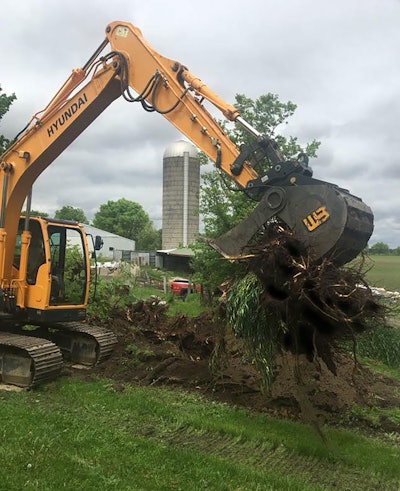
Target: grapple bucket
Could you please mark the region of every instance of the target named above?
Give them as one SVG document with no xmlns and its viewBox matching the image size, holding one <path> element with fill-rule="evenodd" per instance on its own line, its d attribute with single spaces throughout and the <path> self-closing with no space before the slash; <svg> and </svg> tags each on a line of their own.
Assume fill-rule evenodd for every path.
<svg viewBox="0 0 400 491">
<path fill-rule="evenodd" d="M 352 195 L 347 191 L 332 184 L 310 178 L 302 178 L 302 184 L 285 186 L 271 186 L 251 214 L 234 228 L 220 237 L 209 241 L 210 245 L 216 249 L 227 258 L 237 258 L 241 256 L 243 248 L 251 242 L 256 233 L 274 217 L 280 219 L 309 250 L 311 259 L 317 262 L 327 257 L 339 266 L 349 262 L 359 254 L 366 246 L 373 230 L 373 215 L 371 209 L 360 199 Z"/>
</svg>

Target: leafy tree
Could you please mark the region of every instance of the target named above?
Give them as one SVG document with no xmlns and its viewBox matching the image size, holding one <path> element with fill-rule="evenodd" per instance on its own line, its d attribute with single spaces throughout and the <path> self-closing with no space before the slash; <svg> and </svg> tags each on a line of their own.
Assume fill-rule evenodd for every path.
<svg viewBox="0 0 400 491">
<path fill-rule="evenodd" d="M 204 233 L 206 237 L 216 237 L 224 233 L 233 227 L 249 214 L 256 204 L 232 182 L 217 170 L 214 170 L 203 174 L 203 184 L 201 188 L 200 211 L 203 215 L 204 227 Z M 284 137 L 276 133 L 278 126 L 286 124 L 289 117 L 293 115 L 297 106 L 290 101 L 285 103 L 280 101 L 277 95 L 269 93 L 253 100 L 242 94 L 237 94 L 235 105 L 244 119 L 259 131 L 275 139 L 282 153 L 287 160 L 293 158 L 301 152 L 305 152 L 309 157 L 315 157 L 320 143 L 314 140 L 303 147 L 298 141 L 296 137 Z M 238 273 L 240 268 L 235 264 L 222 260 L 220 255 L 209 250 L 208 246 L 203 243 L 199 243 L 195 245 L 196 254 L 193 263 L 197 279 L 207 287 L 212 290 L 223 280 Z M 240 126 L 231 127 L 230 123 L 221 123 L 229 137 L 240 147 L 254 141 L 254 137 L 250 135 Z M 264 175 L 273 164 L 266 158 L 254 166 L 260 176 Z"/>
<path fill-rule="evenodd" d="M 400 246 L 399 246 L 392 250 L 393 255 L 400 256 Z"/>
<path fill-rule="evenodd" d="M 369 248 L 369 253 L 373 255 L 389 255 L 390 253 L 390 249 L 388 245 L 386 243 L 382 242 L 377 242 Z"/>
<path fill-rule="evenodd" d="M 14 100 L 16 100 L 16 97 L 14 93 L 10 95 L 9 96 L 4 93 L 2 93 L 1 94 L 2 90 L 0 86 L 0 121 L 8 111 L 10 107 Z M 0 154 L 1 154 L 7 149 L 10 144 L 11 143 L 9 139 L 8 139 L 2 135 L 0 135 Z"/>
<path fill-rule="evenodd" d="M 108 231 L 129 239 L 136 240 L 136 249 L 144 249 L 144 246 L 150 243 L 149 237 L 154 230 L 153 225 L 148 215 L 140 204 L 122 198 L 116 201 L 109 201 L 105 204 L 101 205 L 99 211 L 94 215 L 93 225 L 98 228 Z"/>
<path fill-rule="evenodd" d="M 50 215 L 46 212 L 42 212 L 38 210 L 32 209 L 30 212 L 30 216 L 34 217 L 37 216 L 44 218 L 46 218 Z M 21 213 L 22 216 L 26 216 L 26 210 L 23 210 Z"/>
<path fill-rule="evenodd" d="M 140 249 L 145 251 L 161 249 L 162 243 L 162 229 L 156 230 L 151 224 L 143 230 L 139 235 L 138 241 L 140 246 Z"/>
<path fill-rule="evenodd" d="M 83 210 L 80 208 L 76 208 L 69 205 L 66 205 L 61 208 L 55 212 L 55 218 L 60 219 L 67 220 L 71 220 L 79 222 L 79 223 L 88 224 L 89 222 L 85 215 Z"/>
</svg>

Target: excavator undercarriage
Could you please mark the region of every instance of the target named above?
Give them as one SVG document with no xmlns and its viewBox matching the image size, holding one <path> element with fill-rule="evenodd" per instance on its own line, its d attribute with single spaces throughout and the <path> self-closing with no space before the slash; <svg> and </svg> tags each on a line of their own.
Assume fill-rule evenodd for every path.
<svg viewBox="0 0 400 491">
<path fill-rule="evenodd" d="M 65 361 L 73 365 L 80 365 L 92 367 L 108 358 L 112 352 L 117 340 L 116 336 L 110 331 L 101 327 L 93 326 L 77 322 L 59 323 L 48 326 L 29 326 L 29 328 L 14 328 L 12 332 L 0 332 L 0 379 L 2 383 L 27 388 L 49 381 L 59 376 Z"/>
</svg>

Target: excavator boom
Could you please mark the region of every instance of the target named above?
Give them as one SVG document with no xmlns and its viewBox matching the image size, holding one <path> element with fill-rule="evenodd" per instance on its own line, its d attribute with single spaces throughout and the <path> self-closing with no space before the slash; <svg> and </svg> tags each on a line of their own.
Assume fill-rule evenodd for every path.
<svg viewBox="0 0 400 491">
<path fill-rule="evenodd" d="M 116 21 L 107 26 L 106 35 L 113 49 L 122 53 L 126 59 L 133 60 L 142 70 L 130 70 L 126 75 L 126 84 L 144 97 L 149 107 L 163 115 L 211 159 L 232 180 L 251 197 L 261 201 L 252 214 L 234 229 L 219 239 L 209 242 L 227 258 L 238 257 L 252 238 L 272 217 L 282 220 L 310 250 L 315 262 L 327 256 L 340 265 L 350 261 L 364 249 L 373 230 L 373 215 L 369 207 L 358 198 L 332 184 L 312 179 L 312 170 L 301 162 L 287 162 L 273 139 L 259 132 L 241 117 L 237 108 L 225 102 L 202 81 L 179 62 L 162 57 L 148 44 L 137 27 Z M 240 125 L 254 137 L 254 143 L 240 152 L 202 104 L 203 99 L 207 101 L 228 119 Z M 264 176 L 259 176 L 249 161 L 254 152 L 261 154 L 272 164 L 271 172 Z M 144 94 L 144 87 L 149 87 L 149 80 L 154 80 L 154 85 Z"/>
<path fill-rule="evenodd" d="M 13 334 L 0 333 L 0 378 L 14 380 L 14 366 L 19 364 L 21 384 L 29 385 L 58 373 L 61 361 L 57 346 L 49 344 L 46 333 L 49 327 L 64 352 L 77 355 L 77 361 L 95 363 L 111 353 L 115 338 L 99 328 L 81 327 L 78 321 L 84 320 L 90 280 L 90 262 L 83 230 L 76 224 L 29 217 L 29 205 L 27 218 L 20 222 L 21 209 L 37 178 L 113 101 L 122 96 L 126 101 L 140 103 L 146 112 L 158 112 L 199 148 L 237 187 L 258 203 L 251 214 L 233 230 L 209 243 L 228 258 L 238 257 L 254 236 L 272 220 L 278 220 L 288 228 L 310 249 L 314 261 L 329 257 L 338 264 L 345 264 L 365 248 L 373 228 L 373 216 L 370 208 L 355 196 L 333 184 L 314 179 L 306 157 L 302 155 L 293 160 L 286 160 L 274 139 L 251 126 L 239 113 L 238 109 L 223 100 L 180 62 L 160 55 L 149 45 L 138 28 L 127 22 L 117 21 L 106 26 L 105 38 L 82 68 L 75 69 L 44 109 L 36 113 L 0 159 L 0 328 L 27 323 L 37 325 L 44 337 L 41 341 L 25 342 L 20 332 L 13 328 Z M 205 102 L 229 120 L 243 127 L 253 138 L 253 142 L 240 150 L 205 106 Z M 81 245 L 79 292 L 74 298 L 76 284 L 70 283 L 70 294 L 66 294 L 65 281 L 75 276 L 66 274 L 68 247 L 70 235 Z M 35 229 L 43 257 L 33 277 L 29 275 Z M 254 155 L 265 160 L 270 168 L 265 175 L 260 175 L 251 163 Z M 39 361 L 50 352 L 51 363 L 46 364 Z"/>
<path fill-rule="evenodd" d="M 233 233 L 212 244 L 228 257 L 240 254 L 239 245 L 250 240 L 253 233 L 249 223 L 265 224 L 273 216 L 280 218 L 308 245 L 312 246 L 316 260 L 331 252 L 341 264 L 364 249 L 373 228 L 372 211 L 359 199 L 355 200 L 350 193 L 341 191 L 335 185 L 314 180 L 308 166 L 294 162 L 286 162 L 273 138 L 259 132 L 241 117 L 237 109 L 223 100 L 195 75 L 179 62 L 165 57 L 156 52 L 143 37 L 140 29 L 127 22 L 114 21 L 105 28 L 106 38 L 82 68 L 73 70 L 72 74 L 46 108 L 34 116 L 31 123 L 15 144 L 2 158 L 1 164 L 6 185 L 3 195 L 4 223 L 0 223 L 0 229 L 8 230 L 4 241 L 9 243 L 2 254 L 0 240 L 0 274 L 3 279 L 10 276 L 17 218 L 26 195 L 37 177 L 110 103 L 121 95 L 129 102 L 140 102 L 146 111 L 160 113 L 214 162 L 216 166 L 252 198 L 262 202 L 249 219 L 240 226 L 241 240 Z M 244 127 L 255 138 L 251 147 L 240 151 L 205 107 L 204 101 L 221 112 L 226 118 Z M 250 163 L 253 152 L 261 153 L 272 165 L 272 171 L 263 177 L 259 175 Z M 281 195 L 279 205 L 269 204 L 270 196 Z M 353 212 L 355 208 L 348 204 L 357 202 L 358 213 Z M 105 55 L 101 54 L 109 46 L 111 51 Z M 352 253 L 347 253 L 350 241 Z M 359 215 L 360 219 L 354 219 L 354 213 Z M 274 191 L 279 187 L 282 191 Z"/>
</svg>

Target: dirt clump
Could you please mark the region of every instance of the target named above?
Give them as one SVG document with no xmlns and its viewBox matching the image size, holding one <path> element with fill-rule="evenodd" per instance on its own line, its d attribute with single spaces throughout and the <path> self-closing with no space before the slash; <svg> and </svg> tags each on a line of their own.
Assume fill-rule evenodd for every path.
<svg viewBox="0 0 400 491">
<path fill-rule="evenodd" d="M 277 347 L 295 354 L 304 354 L 310 361 L 315 357 L 321 358 L 329 369 L 334 372 L 336 368 L 335 357 L 338 345 L 345 341 L 354 341 L 356 335 L 366 331 L 371 327 L 371 320 L 384 319 L 385 311 L 381 304 L 376 301 L 364 278 L 361 266 L 339 267 L 334 256 L 317 261 L 313 259 L 311 252 L 290 232 L 277 225 L 270 228 L 261 242 L 249 249 L 243 261 L 247 263 L 247 271 L 258 278 L 261 290 L 257 301 L 269 324 L 277 333 Z"/>
<path fill-rule="evenodd" d="M 379 375 L 356 363 L 349 353 L 337 353 L 329 359 L 335 369 L 328 367 L 323 359 L 317 355 L 310 359 L 306 353 L 295 354 L 289 350 L 278 353 L 276 361 L 277 370 L 275 379 L 268 391 L 263 387 L 262 378 L 243 341 L 235 336 L 218 317 L 209 312 L 193 318 L 180 315 L 168 318 L 166 304 L 158 299 L 152 298 L 122 312 L 115 312 L 110 328 L 114 331 L 118 338 L 118 344 L 112 356 L 94 369 L 94 373 L 112 379 L 116 389 L 123 389 L 123 384 L 156 385 L 194 390 L 217 400 L 256 411 L 316 423 L 342 423 L 346 413 L 354 404 L 364 408 L 375 407 L 395 408 L 400 406 L 400 383 L 383 375 Z M 380 427 L 388 431 L 400 432 L 400 426 L 382 419 Z M 368 428 L 368 421 L 353 417 L 350 423 Z"/>
<path fill-rule="evenodd" d="M 345 421 L 369 426 L 368 418 L 348 416 L 364 412 L 349 411 L 356 406 L 363 408 L 397 408 L 400 404 L 400 383 L 382 375 L 378 375 L 358 363 L 355 354 L 355 340 L 357 335 L 371 328 L 371 319 L 383 319 L 385 311 L 375 300 L 359 269 L 338 267 L 334 258 L 314 261 L 309 251 L 288 231 L 278 225 L 270 227 L 263 240 L 248 248 L 240 258 L 242 277 L 223 285 L 218 314 L 208 311 L 193 319 L 182 315 L 168 316 L 168 305 L 156 297 L 136 303 L 122 312 L 115 312 L 110 327 L 118 337 L 118 345 L 110 359 L 96 368 L 97 373 L 118 382 L 179 387 L 194 390 L 228 403 L 275 415 L 308 421 L 318 427 L 321 422 L 339 423 Z M 381 420 L 378 426 L 400 434 L 400 424 Z"/>
</svg>

